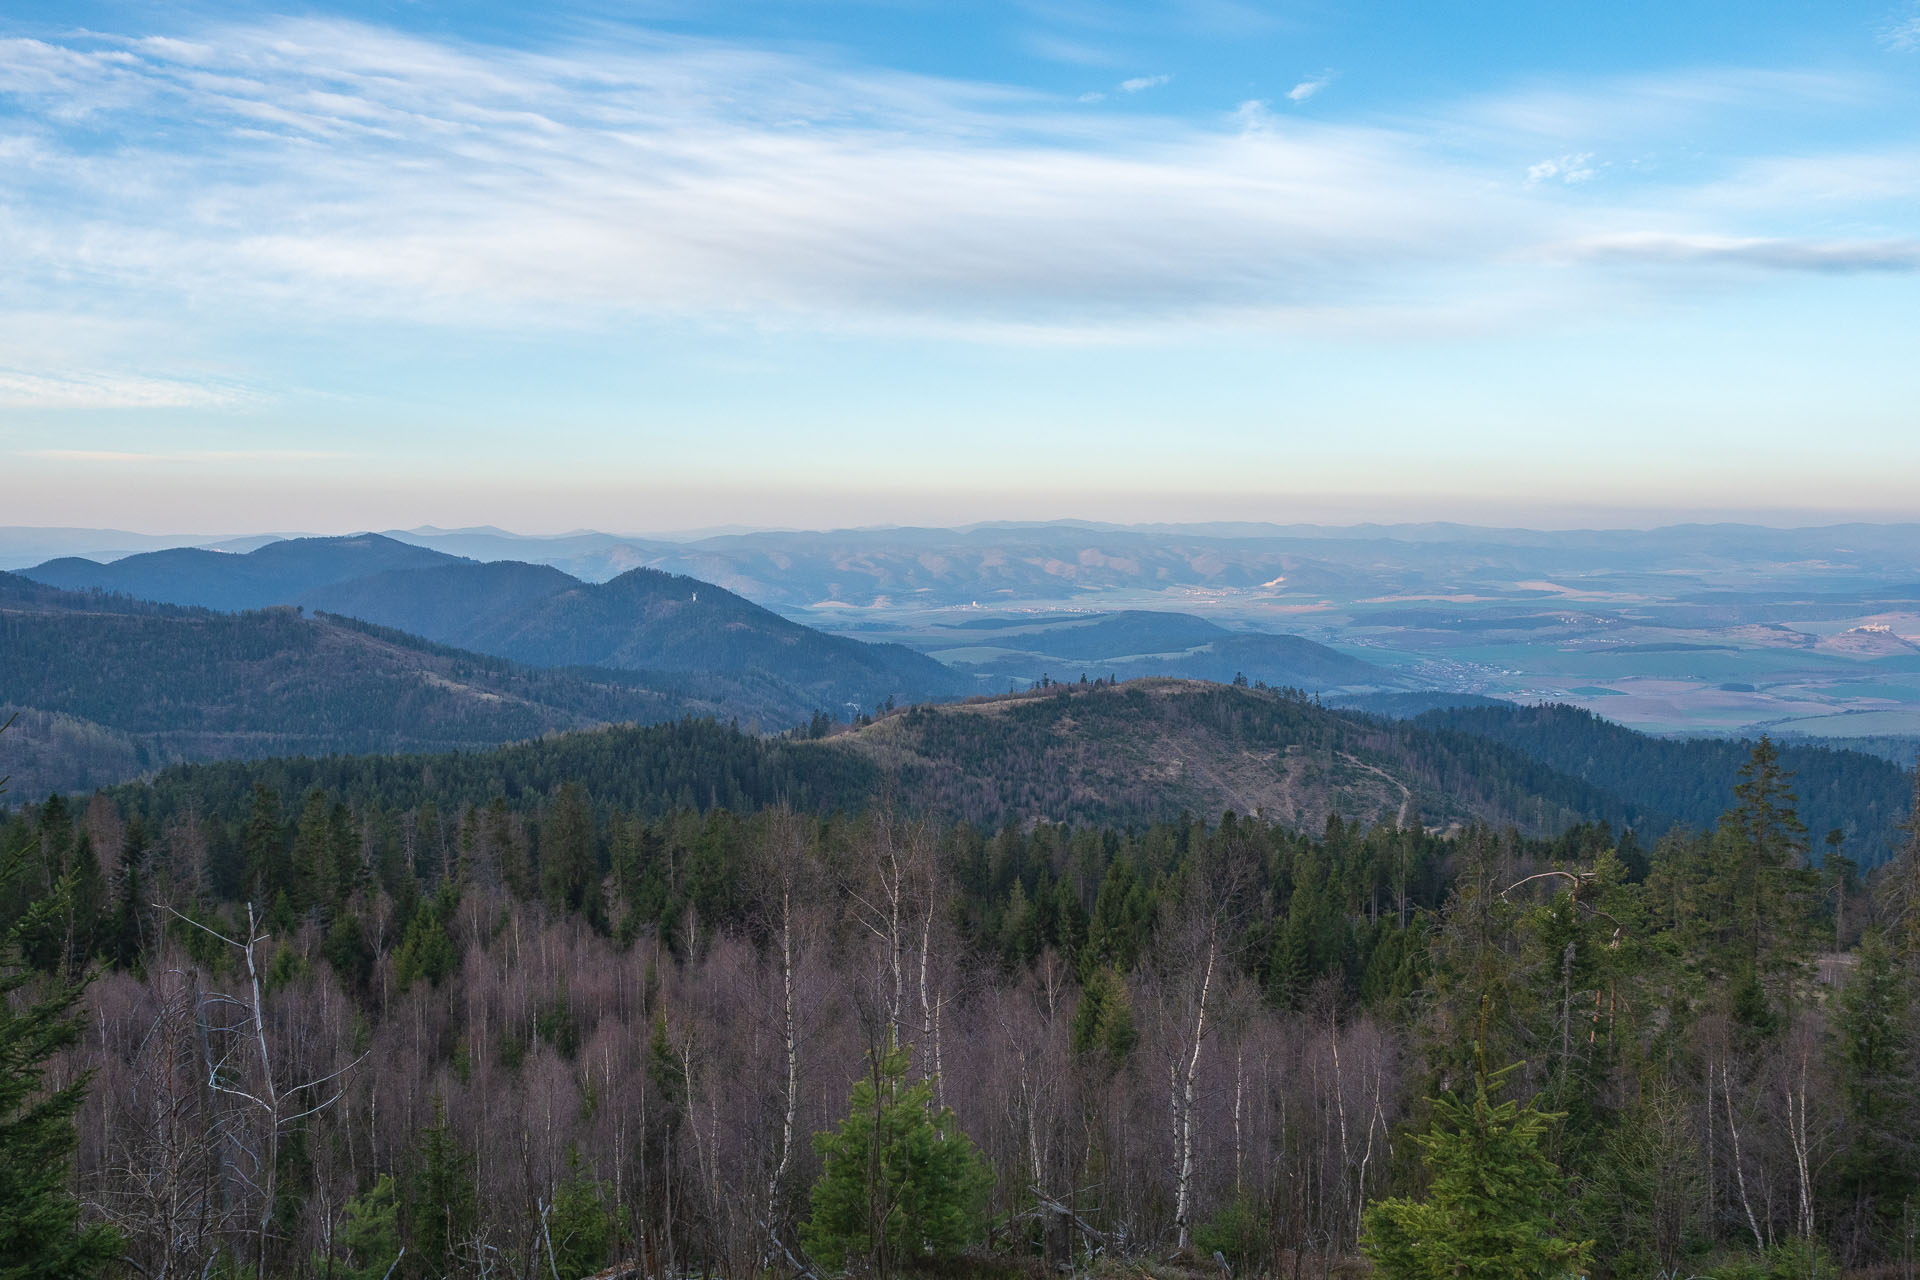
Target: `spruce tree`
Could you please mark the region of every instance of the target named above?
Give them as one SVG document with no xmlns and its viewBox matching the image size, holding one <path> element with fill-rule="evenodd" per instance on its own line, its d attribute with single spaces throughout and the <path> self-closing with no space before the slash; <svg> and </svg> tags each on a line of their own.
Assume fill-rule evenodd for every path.
<svg viewBox="0 0 1920 1280">
<path fill-rule="evenodd" d="M 1111 966 L 1095 969 L 1085 982 L 1071 1024 L 1071 1042 L 1074 1053 L 1079 1057 L 1102 1056 L 1111 1070 L 1129 1055 L 1137 1039 L 1137 1031 L 1131 998 L 1124 980 Z"/>
<path fill-rule="evenodd" d="M 0 936 L 0 1280 L 75 1280 L 96 1275 L 121 1252 L 118 1235 L 105 1225 L 81 1225 L 79 1204 L 70 1187 L 77 1134 L 73 1122 L 91 1076 L 84 1074 L 58 1090 L 46 1091 L 43 1078 L 52 1056 L 78 1039 L 80 1023 L 76 1010 L 85 982 L 54 975 L 40 983 L 21 957 L 21 938 L 48 935 L 68 912 L 71 876 L 56 881 L 52 893 L 40 894 L 26 879 L 31 850 L 0 852 L 0 900 L 19 893 L 31 902 Z"/>
<path fill-rule="evenodd" d="M 1763 1034 L 1778 1024 L 1777 1002 L 1784 999 L 1811 951 L 1814 901 L 1819 877 L 1805 868 L 1806 830 L 1797 813 L 1790 773 L 1782 768 L 1775 745 L 1763 735 L 1740 771 L 1735 806 L 1724 814 L 1709 844 L 1709 872 L 1703 904 L 1713 920 L 1712 960 L 1737 1023 Z"/>
<path fill-rule="evenodd" d="M 1866 1207 L 1876 1226 L 1886 1228 L 1886 1218 L 1920 1187 L 1920 1140 L 1916 1139 L 1916 1121 L 1920 1121 L 1920 1076 L 1914 1065 L 1913 1021 L 1914 1003 L 1912 981 L 1897 967 L 1891 948 L 1877 931 L 1864 938 L 1858 964 L 1837 1001 L 1842 1090 L 1851 1134 L 1838 1155 L 1836 1175 L 1849 1198 Z"/>
<path fill-rule="evenodd" d="M 66 957 L 69 973 L 75 975 L 85 972 L 93 959 L 110 899 L 110 891 L 89 834 L 83 830 L 76 844 L 68 875 L 69 887 L 66 897 Z"/>
<path fill-rule="evenodd" d="M 257 901 L 270 903 L 276 893 L 285 888 L 290 878 L 279 799 L 275 793 L 263 783 L 255 782 L 252 787 L 251 808 L 244 831 L 242 847 L 247 892 Z"/>
<path fill-rule="evenodd" d="M 295 910 L 303 914 L 322 907 L 330 907 L 332 901 L 333 857 L 330 808 L 323 790 L 314 787 L 308 794 L 296 826 L 290 865 L 293 883 L 292 899 Z"/>
<path fill-rule="evenodd" d="M 1449 1093 L 1435 1100 L 1431 1130 L 1417 1140 L 1432 1180 L 1426 1200 L 1392 1199 L 1377 1202 L 1365 1214 L 1361 1246 L 1383 1280 L 1555 1280 L 1584 1273 L 1591 1262 L 1592 1243 L 1561 1235 L 1553 1211 L 1567 1191 L 1562 1175 L 1542 1149 L 1549 1126 L 1559 1118 L 1513 1099 L 1494 1101 L 1516 1064 L 1490 1074 L 1481 1060 L 1476 1070 L 1473 1097 L 1466 1102 Z"/>
<path fill-rule="evenodd" d="M 128 821 L 120 857 L 120 868 L 111 918 L 106 924 L 103 949 L 108 960 L 118 968 L 131 971 L 139 962 L 143 946 L 143 925 L 147 899 L 142 871 L 148 838 L 144 821 L 137 814 Z"/>
<path fill-rule="evenodd" d="M 615 1205 L 612 1186 L 594 1177 L 584 1168 L 577 1149 L 568 1150 L 568 1176 L 557 1185 L 545 1226 L 550 1255 L 550 1269 L 563 1277 L 588 1275 L 605 1266 L 619 1231 L 621 1216 Z"/>
<path fill-rule="evenodd" d="M 541 892 L 554 912 L 586 910 L 591 918 L 599 918 L 598 867 L 596 858 L 594 822 L 586 790 L 577 783 L 569 783 L 561 788 L 552 813 L 541 833 Z"/>
<path fill-rule="evenodd" d="M 471 1159 L 462 1147 L 446 1117 L 444 1098 L 435 1096 L 432 1124 L 422 1131 L 404 1215 L 409 1241 L 409 1274 L 433 1277 L 446 1276 L 454 1268 L 478 1221 L 478 1200 Z"/>
<path fill-rule="evenodd" d="M 824 1167 L 812 1191 L 811 1214 L 802 1229 L 802 1239 L 817 1261 L 837 1269 L 857 1259 L 884 1277 L 900 1263 L 952 1258 L 981 1227 L 992 1174 L 983 1157 L 956 1125 L 950 1109 L 933 1110 L 930 1082 L 906 1083 L 910 1057 L 903 1047 L 870 1054 L 868 1072 L 852 1089 L 849 1114 L 838 1130 L 817 1135 L 814 1142 Z"/>
<path fill-rule="evenodd" d="M 1898 962 L 1912 974 L 1920 976 L 1920 769 L 1916 769 L 1912 801 L 1902 829 L 1907 837 L 1891 863 L 1883 873 L 1881 891 L 1884 914 L 1888 922 L 1888 942 Z"/>
<path fill-rule="evenodd" d="M 316 1259 L 312 1270 L 320 1276 L 331 1275 L 336 1280 L 386 1280 L 395 1263 L 400 1260 L 399 1191 L 392 1175 L 380 1174 L 369 1189 L 349 1200 L 334 1240 L 335 1255 L 330 1259 Z"/>
</svg>

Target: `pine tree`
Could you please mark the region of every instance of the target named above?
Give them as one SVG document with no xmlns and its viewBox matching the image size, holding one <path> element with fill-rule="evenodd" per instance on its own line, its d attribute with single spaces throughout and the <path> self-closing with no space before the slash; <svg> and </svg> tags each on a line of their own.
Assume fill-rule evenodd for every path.
<svg viewBox="0 0 1920 1280">
<path fill-rule="evenodd" d="M 247 891 L 257 902 L 268 902 L 287 885 L 290 877 L 285 845 L 285 836 L 278 797 L 263 783 L 255 782 L 252 789 L 252 806 L 245 829 L 242 847 Z"/>
<path fill-rule="evenodd" d="M 562 786 L 552 814 L 541 834 L 541 892 L 554 912 L 587 910 L 590 918 L 598 919 L 597 867 L 593 818 L 585 789 L 575 782 Z"/>
<path fill-rule="evenodd" d="M 394 978 L 402 991 L 416 979 L 423 978 L 436 987 L 458 966 L 459 958 L 446 926 L 458 902 L 451 884 L 444 884 L 434 901 L 416 912 L 394 957 Z"/>
<path fill-rule="evenodd" d="M 503 797 L 495 796 L 489 804 L 484 829 L 484 839 L 489 855 L 497 866 L 501 881 L 512 895 L 523 901 L 530 899 L 535 891 L 534 877 L 526 846 Z"/>
<path fill-rule="evenodd" d="M 110 901 L 110 892 L 89 834 L 83 830 L 77 842 L 68 874 L 70 889 L 67 895 L 66 956 L 69 973 L 76 975 L 85 972 L 92 961 Z"/>
<path fill-rule="evenodd" d="M 361 888 L 368 875 L 359 834 L 355 827 L 351 811 L 344 803 L 335 802 L 330 821 L 331 866 L 328 881 L 328 891 L 336 908 L 348 902 Z"/>
<path fill-rule="evenodd" d="M 333 856 L 330 807 L 324 793 L 316 787 L 308 793 L 297 823 L 291 858 L 292 890 L 291 898 L 295 910 L 303 914 L 317 907 L 330 907 L 332 902 Z"/>
<path fill-rule="evenodd" d="M 1102 879 L 1089 927 L 1085 957 L 1088 964 L 1110 964 L 1123 974 L 1131 972 L 1136 966 L 1152 910 L 1131 860 L 1123 855 L 1114 859 Z"/>
<path fill-rule="evenodd" d="M 1137 1031 L 1131 998 L 1124 981 L 1115 969 L 1109 966 L 1094 970 L 1085 983 L 1071 1023 L 1071 1041 L 1074 1053 L 1082 1057 L 1100 1055 L 1111 1069 L 1128 1057 L 1137 1039 Z"/>
<path fill-rule="evenodd" d="M 1920 769 L 1916 769 L 1914 792 L 1908 815 L 1901 827 L 1908 835 L 1893 861 L 1885 870 L 1881 890 L 1886 917 L 1889 922 L 1888 941 L 1897 959 L 1912 974 L 1920 977 Z"/>
<path fill-rule="evenodd" d="M 122 970 L 131 970 L 138 964 L 143 948 L 143 923 L 147 906 L 143 872 L 148 837 L 144 821 L 137 814 L 128 821 L 120 857 L 120 869 L 111 918 L 106 922 L 102 949 L 107 959 Z"/>
<path fill-rule="evenodd" d="M 1840 996 L 1838 1023 L 1842 1090 L 1848 1113 L 1850 1136 L 1839 1155 L 1838 1179 L 1857 1202 L 1873 1202 L 1874 1215 L 1885 1217 L 1920 1185 L 1920 1144 L 1915 1134 L 1920 1088 L 1913 1057 L 1913 999 L 1911 981 L 1898 969 L 1892 951 L 1878 932 L 1864 938 L 1857 966 Z"/>
<path fill-rule="evenodd" d="M 313 1271 L 322 1276 L 330 1274 L 338 1280 L 386 1280 L 389 1270 L 400 1257 L 399 1196 L 397 1185 L 391 1175 L 381 1174 L 368 1190 L 349 1200 L 335 1236 L 335 1257 L 330 1261 L 316 1258 Z"/>
<path fill-rule="evenodd" d="M 21 893 L 31 903 L 0 937 L 0 1280 L 71 1280 L 98 1275 L 120 1252 L 119 1236 L 106 1226 L 81 1226 L 80 1205 L 69 1186 L 77 1137 L 73 1122 L 91 1076 L 84 1074 L 60 1089 L 45 1092 L 42 1079 L 51 1057 L 78 1038 L 80 1023 L 75 1011 L 85 982 L 54 976 L 34 991 L 35 975 L 22 961 L 21 941 L 24 936 L 46 936 L 66 914 L 72 878 L 64 877 L 44 896 L 26 881 L 30 850 L 0 853 L 0 898 Z"/>
<path fill-rule="evenodd" d="M 1783 769 L 1772 741 L 1763 735 L 1741 769 L 1735 789 L 1736 805 L 1723 816 L 1709 844 L 1709 875 L 1703 902 L 1712 916 L 1715 963 L 1736 1022 L 1763 1034 L 1779 1023 L 1775 1005 L 1810 951 L 1817 876 L 1805 868 L 1806 830 L 1797 815 L 1790 774 Z"/>
<path fill-rule="evenodd" d="M 838 1130 L 816 1135 L 815 1145 L 824 1166 L 812 1193 L 811 1215 L 802 1228 L 802 1239 L 817 1261 L 835 1269 L 863 1259 L 878 1276 L 891 1274 L 896 1264 L 952 1257 L 981 1229 L 992 1172 L 971 1141 L 957 1129 L 951 1110 L 933 1110 L 930 1081 L 906 1082 L 910 1058 L 905 1048 L 869 1054 L 869 1073 L 853 1086 L 849 1114 Z"/>
<path fill-rule="evenodd" d="M 1266 990 L 1269 998 L 1278 1008 L 1298 1010 L 1312 978 L 1312 962 L 1311 945 L 1303 914 L 1290 911 L 1286 920 L 1274 933 L 1266 974 Z"/>
<path fill-rule="evenodd" d="M 477 1193 L 469 1156 L 461 1147 L 446 1118 L 444 1100 L 435 1096 L 432 1124 L 422 1131 L 405 1214 L 410 1244 L 408 1258 L 410 1273 L 434 1277 L 444 1276 L 454 1269 L 461 1248 L 466 1244 L 478 1220 Z"/>
<path fill-rule="evenodd" d="M 1435 1100 L 1431 1129 L 1417 1140 L 1432 1181 L 1426 1200 L 1388 1199 L 1371 1206 L 1365 1216 L 1361 1246 L 1383 1280 L 1556 1280 L 1583 1273 L 1591 1263 L 1592 1241 L 1577 1241 L 1560 1234 L 1551 1208 L 1564 1198 L 1565 1180 L 1541 1149 L 1549 1128 L 1558 1117 L 1513 1100 L 1493 1101 L 1518 1063 L 1489 1075 L 1482 1060 L 1476 1071 L 1474 1097 L 1464 1102 L 1450 1093 Z"/>
<path fill-rule="evenodd" d="M 585 1172 L 577 1149 L 568 1150 L 568 1177 L 557 1186 L 546 1224 L 546 1232 L 551 1250 L 550 1269 L 565 1277 L 589 1275 L 605 1265 L 616 1236 L 620 1218 L 612 1202 L 611 1187 Z"/>
</svg>

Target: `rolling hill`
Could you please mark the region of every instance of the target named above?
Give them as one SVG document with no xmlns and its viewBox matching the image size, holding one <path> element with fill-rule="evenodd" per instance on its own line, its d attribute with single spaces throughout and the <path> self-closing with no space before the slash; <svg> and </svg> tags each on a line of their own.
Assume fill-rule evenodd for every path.
<svg viewBox="0 0 1920 1280">
<path fill-rule="evenodd" d="M 912 701 L 971 693 L 978 687 L 971 679 L 910 648 L 833 636 L 795 623 L 710 583 L 640 568 L 600 584 L 584 583 L 552 568 L 512 562 L 456 562 L 427 569 L 384 573 L 310 592 L 301 599 L 307 605 L 412 632 L 436 641 L 540 666 L 586 666 L 678 672 L 760 673 L 792 688 L 797 721 L 816 708 L 868 710 L 887 700 Z"/>
<path fill-rule="evenodd" d="M 303 594 L 330 584 L 397 569 L 415 569 L 456 562 L 456 557 L 373 534 L 336 538 L 305 538 L 274 541 L 242 555 L 190 547 L 141 553 L 105 563 L 74 557 L 52 560 L 23 571 L 23 577 L 65 590 L 110 592 L 162 603 L 235 611 L 295 603 Z"/>
<path fill-rule="evenodd" d="M 1507 748 L 1459 735 L 1349 716 L 1273 692 L 1170 679 L 1145 679 L 1114 686 L 1081 686 L 908 709 L 827 738 L 755 737 L 724 725 L 692 721 L 564 734 L 483 753 L 386 759 L 339 757 L 198 765 L 166 770 L 151 784 L 165 811 L 198 804 L 211 811 L 230 811 L 258 779 L 290 799 L 317 785 L 352 803 L 481 803 L 500 793 L 512 804 L 539 805 L 564 781 L 579 781 L 599 805 L 651 813 L 671 807 L 748 807 L 787 802 L 803 809 L 856 810 L 882 794 L 907 811 L 990 826 L 1038 821 L 1139 823 L 1188 816 L 1215 823 L 1227 808 L 1318 832 L 1333 812 L 1350 819 L 1445 826 L 1476 820 L 1554 834 L 1574 822 L 1605 817 L 1619 826 L 1642 816 L 1634 808 Z"/>
<path fill-rule="evenodd" d="M 0 572 L 0 706 L 22 713 L 0 744 L 0 773 L 13 773 L 16 796 L 105 785 L 174 761 L 298 753 L 467 751 L 595 724 L 749 712 L 782 718 L 792 711 L 787 690 L 769 681 L 653 673 L 544 670 L 449 648 L 352 620 L 282 608 L 233 614 L 61 591 Z"/>
<path fill-rule="evenodd" d="M 1444 828 L 1477 821 L 1534 834 L 1557 834 L 1575 822 L 1600 820 L 1641 832 L 1644 846 L 1677 822 L 1655 803 L 1672 793 L 1665 771 L 1697 768 L 1695 757 L 1668 758 L 1664 743 L 1609 725 L 1600 729 L 1616 749 L 1643 753 L 1650 765 L 1613 774 L 1618 792 L 1549 765 L 1522 750 L 1454 727 L 1337 711 L 1279 692 L 1152 677 L 1116 685 L 1090 684 L 905 709 L 825 738 L 755 736 L 724 724 L 695 720 L 564 733 L 488 751 L 404 757 L 331 756 L 184 766 L 163 771 L 151 785 L 167 810 L 195 804 L 232 809 L 255 780 L 265 782 L 289 801 L 317 785 L 352 803 L 481 803 L 499 793 L 513 805 L 539 806 L 561 782 L 580 781 L 598 805 L 658 815 L 669 808 L 753 808 L 783 802 L 804 810 L 856 810 L 882 794 L 907 811 L 986 826 L 1037 821 L 1136 825 L 1159 819 L 1216 821 L 1229 809 L 1317 832 L 1335 812 L 1345 819 Z M 1720 794 L 1688 825 L 1709 826 L 1731 797 L 1731 775 L 1698 784 Z"/>
<path fill-rule="evenodd" d="M 338 614 L 536 667 L 594 666 L 649 673 L 674 672 L 748 682 L 763 689 L 751 702 L 725 707 L 734 714 L 772 717 L 780 724 L 802 721 L 818 708 L 840 713 L 896 701 L 945 697 L 975 692 L 978 684 L 926 656 L 901 646 L 871 644 L 814 631 L 711 584 L 647 569 L 635 569 L 605 583 L 589 584 L 548 566 L 508 561 L 479 563 L 372 533 L 349 537 L 289 539 L 241 555 L 189 548 L 148 552 L 105 564 L 74 558 L 46 562 L 22 576 L 67 591 L 109 592 L 151 601 L 231 611 L 293 604 Z"/>
<path fill-rule="evenodd" d="M 1318 831 L 1332 812 L 1368 823 L 1420 821 L 1429 826 L 1480 820 L 1533 833 L 1556 833 L 1575 821 L 1605 818 L 1618 826 L 1643 824 L 1653 816 L 1640 807 L 1540 764 L 1518 751 L 1466 735 L 1344 714 L 1280 692 L 1151 677 L 1115 685 L 1058 685 L 1046 691 L 906 710 L 821 745 L 823 749 L 854 751 L 894 779 L 899 795 L 943 815 L 991 825 L 1039 820 L 1126 824 L 1188 813 L 1213 821 L 1227 808 Z"/>
</svg>

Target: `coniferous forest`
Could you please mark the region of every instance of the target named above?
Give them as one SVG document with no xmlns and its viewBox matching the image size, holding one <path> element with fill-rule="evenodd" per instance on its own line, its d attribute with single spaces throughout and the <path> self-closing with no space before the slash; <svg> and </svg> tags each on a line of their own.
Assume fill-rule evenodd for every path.
<svg viewBox="0 0 1920 1280">
<path fill-rule="evenodd" d="M 1641 833 L 1590 823 L 1545 840 L 1476 825 L 1447 835 L 1331 820 L 1311 837 L 1244 815 L 1120 828 L 943 824 L 912 818 L 883 785 L 868 805 L 808 809 L 775 779 L 726 778 L 725 759 L 643 762 L 616 802 L 557 772 L 514 802 L 429 771 L 365 775 L 350 797 L 280 765 L 241 766 L 18 807 L 5 820 L 8 1037 L 0 1132 L 9 1196 L 38 1196 L 70 1261 L 47 1273 L 287 1277 L 886 1274 L 938 1265 L 1027 1274 L 1053 1268 L 1392 1276 L 1911 1275 L 1920 1243 L 1920 833 L 1870 875 L 1802 826 L 1790 774 L 1763 740 L 1710 829 Z"/>
</svg>

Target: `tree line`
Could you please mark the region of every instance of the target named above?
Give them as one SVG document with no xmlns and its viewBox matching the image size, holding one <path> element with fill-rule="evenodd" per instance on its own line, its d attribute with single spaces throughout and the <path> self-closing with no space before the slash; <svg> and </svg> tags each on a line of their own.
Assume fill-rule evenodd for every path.
<svg viewBox="0 0 1920 1280">
<path fill-rule="evenodd" d="M 618 1262 L 647 1275 L 899 1271 L 959 1251 L 1008 1269 L 1183 1255 L 1269 1275 L 1322 1273 L 1364 1253 L 1384 1275 L 1820 1275 L 1840 1267 L 1910 1273 L 1920 1232 L 1920 832 L 1869 877 L 1835 843 L 1816 869 L 1779 754 L 1762 741 L 1713 827 L 1648 837 L 1593 822 L 1544 840 L 1475 825 L 1453 835 L 1333 820 L 1311 838 L 1245 815 L 1134 826 L 940 824 L 914 818 L 886 792 L 858 811 L 814 812 L 783 802 L 777 777 L 752 770 L 701 785 L 658 760 L 606 796 L 551 766 L 511 803 L 454 767 L 384 796 L 348 785 L 379 762 L 222 768 L 232 785 L 183 792 L 175 781 L 17 808 L 0 825 L 14 887 L 1 902 L 12 1008 L 47 1008 L 39 1072 L 0 1107 L 52 1096 L 68 1111 L 74 1213 L 127 1276 L 581 1276 Z"/>
</svg>

